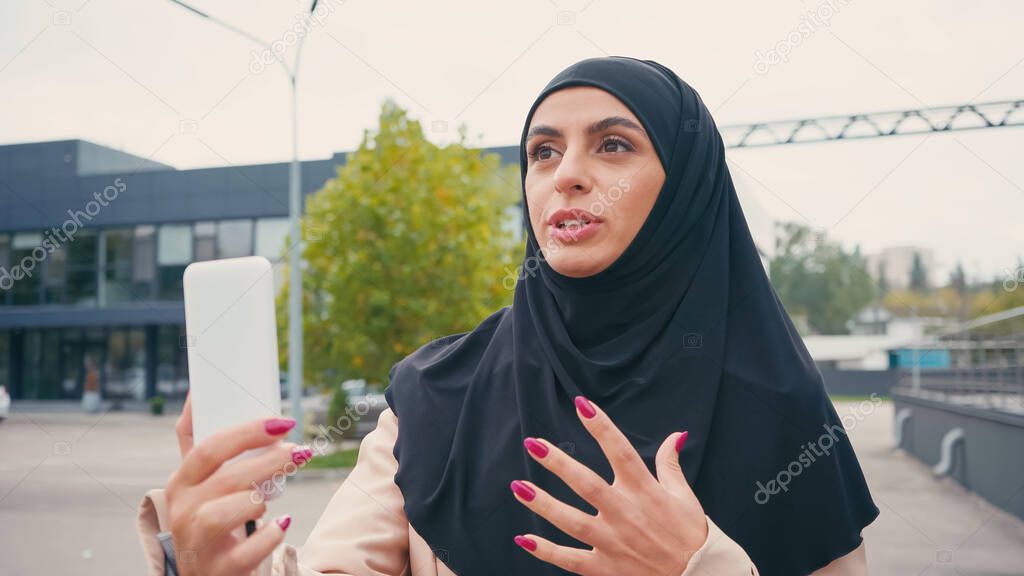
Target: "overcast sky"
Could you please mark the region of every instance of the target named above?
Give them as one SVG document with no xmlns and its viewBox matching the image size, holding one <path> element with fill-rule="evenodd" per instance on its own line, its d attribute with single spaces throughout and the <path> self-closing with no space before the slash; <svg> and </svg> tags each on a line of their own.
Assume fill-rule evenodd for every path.
<svg viewBox="0 0 1024 576">
<path fill-rule="evenodd" d="M 526 0 L 517 2 L 321 0 L 326 17 L 307 34 L 300 74 L 300 157 L 321 158 L 356 147 L 364 130 L 374 127 L 382 98 L 393 97 L 424 124 L 434 141 L 443 142 L 464 122 L 481 146 L 516 144 L 528 106 L 551 77 L 573 61 L 600 55 L 624 55 L 656 60 L 673 69 L 699 91 L 721 125 L 756 121 L 1024 98 L 1024 2 L 1010 0 L 981 2 L 847 0 L 763 2 L 614 2 L 610 0 Z M 1 0 L 0 5 L 0 144 L 82 137 L 181 168 L 283 161 L 291 154 L 288 84 L 278 68 L 255 64 L 260 48 L 164 0 Z M 757 201 L 772 218 L 804 221 L 868 253 L 886 246 L 911 244 L 932 247 L 946 269 L 960 258 L 972 277 L 1001 275 L 1024 254 L 1024 127 L 739 150 L 730 153 Z M 285 34 L 308 3 L 291 0 L 195 0 L 193 4 L 269 41 L 288 43 Z M 785 62 L 758 67 L 759 55 L 778 47 L 790 51 Z M 448 132 L 430 132 L 436 122 L 447 122 Z"/>
</svg>

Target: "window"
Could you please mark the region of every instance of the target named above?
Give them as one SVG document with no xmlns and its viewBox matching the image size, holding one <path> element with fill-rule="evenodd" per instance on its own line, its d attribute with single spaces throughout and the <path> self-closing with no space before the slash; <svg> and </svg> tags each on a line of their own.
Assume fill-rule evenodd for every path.
<svg viewBox="0 0 1024 576">
<path fill-rule="evenodd" d="M 272 261 L 276 261 L 284 259 L 285 242 L 289 232 L 289 220 L 285 218 L 265 218 L 257 221 L 256 228 L 255 254 L 267 258 Z"/>
<path fill-rule="evenodd" d="M 88 229 L 80 229 L 67 246 L 67 256 L 66 303 L 84 306 L 96 306 L 98 289 L 97 284 L 98 238 L 96 230 Z"/>
<path fill-rule="evenodd" d="M 219 258 L 239 257 L 252 255 L 252 220 L 227 220 L 218 222 L 217 246 Z"/>
<path fill-rule="evenodd" d="M 104 230 L 102 234 L 103 258 L 103 305 L 127 302 L 133 300 L 133 287 L 132 272 L 134 237 L 133 230 L 129 228 Z"/>
<path fill-rule="evenodd" d="M 151 225 L 144 225 L 135 227 L 133 238 L 132 268 L 133 296 L 135 300 L 146 300 L 152 297 L 153 286 L 156 275 L 156 256 L 155 227 Z"/>
<path fill-rule="evenodd" d="M 13 287 L 14 281 L 10 273 L 10 239 L 8 235 L 4 234 L 0 234 L 0 305 L 6 304 L 8 299 L 8 295 Z"/>
<path fill-rule="evenodd" d="M 21 371 L 21 393 L 19 397 L 25 399 L 53 399 L 61 397 L 59 385 L 58 371 L 60 350 L 60 331 L 52 329 L 42 330 L 33 329 L 24 331 L 20 361 Z"/>
<path fill-rule="evenodd" d="M 11 337 L 9 331 L 0 331 L 0 386 L 6 387 L 9 394 L 13 394 L 10 377 L 10 341 Z"/>
<path fill-rule="evenodd" d="M 44 302 L 47 304 L 61 304 L 65 302 L 65 290 L 67 266 L 67 248 L 63 245 L 60 246 L 48 256 L 45 262 L 45 270 L 43 279 L 44 291 Z"/>
<path fill-rule="evenodd" d="M 107 339 L 107 350 L 105 368 L 106 379 L 104 397 L 140 400 L 145 399 L 146 385 L 145 365 L 146 361 L 145 332 L 142 328 L 110 329 Z"/>
<path fill-rule="evenodd" d="M 192 261 L 193 251 L 192 226 L 188 224 L 160 225 L 157 249 L 157 260 L 159 272 L 159 279 L 158 298 L 166 300 L 183 300 L 182 277 L 185 267 Z"/>
<path fill-rule="evenodd" d="M 18 305 L 31 305 L 40 303 L 40 292 L 42 269 L 42 263 L 45 258 L 45 250 L 42 246 L 42 234 L 37 232 L 21 232 L 14 234 L 11 243 L 11 252 L 10 256 L 12 272 L 12 303 Z"/>
<path fill-rule="evenodd" d="M 158 262 L 160 266 L 175 265 L 188 265 L 192 260 L 192 247 L 191 228 L 188 224 L 160 225 L 158 244 Z"/>
<path fill-rule="evenodd" d="M 194 261 L 203 261 L 215 259 L 217 255 L 216 235 L 217 231 L 215 222 L 198 222 L 194 224 L 195 247 L 195 256 Z"/>
<path fill-rule="evenodd" d="M 185 335 L 185 329 L 183 325 L 162 325 L 158 327 L 157 346 L 157 372 L 156 393 L 169 398 L 184 398 L 188 388 L 187 353 L 183 340 Z"/>
</svg>

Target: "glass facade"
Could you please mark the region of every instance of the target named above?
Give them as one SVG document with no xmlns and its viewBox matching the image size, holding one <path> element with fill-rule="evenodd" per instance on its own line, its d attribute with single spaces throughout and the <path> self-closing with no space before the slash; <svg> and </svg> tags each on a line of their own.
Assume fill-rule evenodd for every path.
<svg viewBox="0 0 1024 576">
<path fill-rule="evenodd" d="M 171 398 L 184 398 L 188 387 L 187 356 L 187 350 L 184 344 L 185 332 L 184 326 L 170 326 L 158 326 L 156 340 L 156 380 L 155 389 L 158 394 Z"/>
<path fill-rule="evenodd" d="M 0 386 L 5 386 L 10 392 L 11 382 L 11 369 L 10 346 L 10 333 L 5 331 L 0 331 Z"/>
<path fill-rule="evenodd" d="M 41 248 L 42 234 L 33 232 L 20 232 L 13 234 L 10 249 L 11 276 L 14 281 L 11 290 L 11 302 L 16 305 L 32 305 L 41 303 L 39 294 L 41 261 L 41 253 L 46 251 Z"/>
<path fill-rule="evenodd" d="M 218 258 L 226 258 L 246 256 L 252 255 L 253 241 L 253 228 L 251 220 L 226 220 L 218 223 L 217 242 Z"/>
<path fill-rule="evenodd" d="M 259 254 L 272 260 L 277 288 L 283 284 L 284 246 L 288 231 L 288 218 L 263 218 L 80 229 L 61 240 L 47 232 L 0 233 L 0 306 L 56 305 L 107 308 L 156 301 L 180 301 L 182 297 L 182 275 L 186 266 L 195 261 Z M 5 385 L 15 399 L 80 399 L 87 381 L 98 381 L 103 399 L 143 400 L 156 393 L 170 398 L 184 398 L 188 387 L 187 351 L 183 344 L 185 326 L 178 324 L 159 325 L 32 328 L 0 330 L 0 385 Z"/>
</svg>

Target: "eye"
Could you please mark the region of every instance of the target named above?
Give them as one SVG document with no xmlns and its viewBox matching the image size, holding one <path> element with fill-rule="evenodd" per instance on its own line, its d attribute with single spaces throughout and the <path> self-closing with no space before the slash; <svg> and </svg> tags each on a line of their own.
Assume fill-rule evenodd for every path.
<svg viewBox="0 0 1024 576">
<path fill-rule="evenodd" d="M 535 146 L 532 150 L 527 152 L 528 156 L 535 161 L 538 160 L 546 160 L 550 158 L 549 154 L 554 151 L 551 147 L 546 144 L 542 144 Z"/>
<path fill-rule="evenodd" d="M 613 153 L 618 151 L 613 149 L 609 149 L 609 147 L 620 146 L 627 152 L 635 150 L 632 145 L 624 139 L 616 137 L 609 137 L 602 141 L 600 148 L 604 152 L 609 152 Z"/>
</svg>

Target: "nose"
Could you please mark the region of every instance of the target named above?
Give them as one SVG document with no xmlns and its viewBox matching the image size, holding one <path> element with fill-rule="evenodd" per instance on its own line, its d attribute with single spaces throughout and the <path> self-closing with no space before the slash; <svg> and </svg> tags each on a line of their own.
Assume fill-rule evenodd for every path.
<svg viewBox="0 0 1024 576">
<path fill-rule="evenodd" d="M 593 184 L 586 165 L 586 160 L 580 157 L 583 155 L 568 150 L 563 156 L 554 174 L 554 186 L 556 192 L 566 194 L 586 194 L 592 189 Z"/>
</svg>

